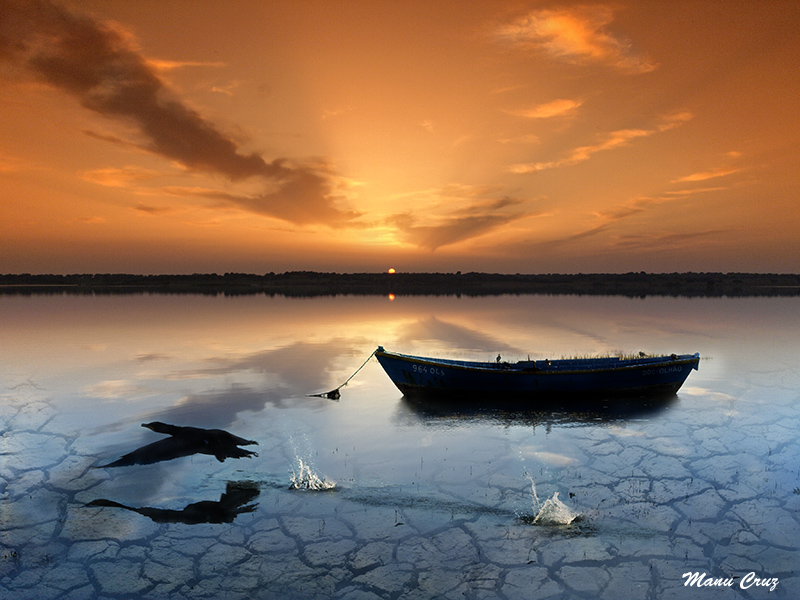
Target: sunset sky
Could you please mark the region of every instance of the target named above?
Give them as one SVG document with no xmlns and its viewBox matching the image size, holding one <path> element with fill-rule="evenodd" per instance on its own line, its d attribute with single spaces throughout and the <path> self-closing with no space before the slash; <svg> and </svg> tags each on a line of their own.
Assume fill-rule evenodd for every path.
<svg viewBox="0 0 800 600">
<path fill-rule="evenodd" d="M 800 3 L 792 0 L 705 0 L 590 2 L 461 1 L 75 0 L 61 3 L 33 0 L 3 0 L 0 4 L 0 273 L 131 272 L 135 273 L 365 271 L 617 272 L 730 271 L 800 272 Z"/>
</svg>

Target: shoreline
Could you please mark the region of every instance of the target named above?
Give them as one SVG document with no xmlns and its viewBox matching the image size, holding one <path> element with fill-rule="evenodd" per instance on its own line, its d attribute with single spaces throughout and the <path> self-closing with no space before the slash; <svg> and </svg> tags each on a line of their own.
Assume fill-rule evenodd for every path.
<svg viewBox="0 0 800 600">
<path fill-rule="evenodd" d="M 800 296 L 800 274 L 722 273 L 696 273 L 554 274 L 428 273 L 332 273 L 305 271 L 259 274 L 242 273 L 174 275 L 102 274 L 45 275 L 25 274 L 0 274 L 0 295 L 93 294 L 164 294 L 241 295 L 260 294 L 296 297 L 348 295 L 396 295 L 477 296 L 542 294 L 547 295 L 615 295 L 635 297 L 660 296 L 707 297 Z"/>
</svg>

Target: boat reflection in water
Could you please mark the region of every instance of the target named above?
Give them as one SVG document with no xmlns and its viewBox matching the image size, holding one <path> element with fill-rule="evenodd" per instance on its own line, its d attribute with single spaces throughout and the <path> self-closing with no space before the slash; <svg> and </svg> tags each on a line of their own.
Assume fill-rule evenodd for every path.
<svg viewBox="0 0 800 600">
<path fill-rule="evenodd" d="M 651 418 L 665 411 L 678 402 L 678 395 L 673 393 L 639 398 L 604 398 L 590 397 L 582 399 L 573 395 L 561 401 L 552 399 L 547 402 L 538 402 L 536 408 L 531 407 L 530 403 L 511 398 L 492 396 L 485 397 L 483 402 L 477 397 L 466 398 L 463 402 L 455 402 L 451 399 L 441 399 L 403 396 L 401 401 L 404 412 L 412 414 L 425 425 L 456 425 L 479 422 L 533 427 L 566 424 L 612 423 L 616 422 Z"/>
</svg>

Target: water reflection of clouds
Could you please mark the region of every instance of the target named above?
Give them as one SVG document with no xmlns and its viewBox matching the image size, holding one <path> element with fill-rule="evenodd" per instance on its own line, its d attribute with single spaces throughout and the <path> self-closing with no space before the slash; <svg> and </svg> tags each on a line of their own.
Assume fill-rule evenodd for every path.
<svg viewBox="0 0 800 600">
<path fill-rule="evenodd" d="M 170 360 L 171 356 L 161 353 L 147 353 L 145 354 L 140 354 L 135 357 L 136 361 L 143 362 L 159 361 Z"/>
<path fill-rule="evenodd" d="M 634 430 L 618 425 L 611 425 L 607 430 L 610 434 L 616 437 L 625 438 L 640 438 L 646 436 L 643 432 L 639 430 Z"/>
<path fill-rule="evenodd" d="M 107 380 L 85 386 L 84 392 L 87 396 L 109 400 L 155 398 L 159 399 L 159 404 L 146 410 L 146 415 L 152 418 L 207 427 L 226 427 L 235 423 L 240 413 L 262 411 L 267 404 L 280 409 L 314 401 L 301 396 L 328 382 L 333 362 L 346 350 L 335 344 L 315 345 L 300 342 L 289 347 L 234 356 L 218 356 L 205 359 L 201 367 L 194 367 L 187 363 L 175 368 L 180 357 L 157 353 L 138 356 L 136 362 L 149 364 L 148 371 L 137 373 L 146 384 L 129 379 Z M 179 394 L 177 398 L 161 389 L 164 381 L 182 381 L 211 378 L 224 380 L 219 385 L 201 384 L 200 388 Z M 247 381 L 241 381 L 243 373 L 250 375 Z"/>
<path fill-rule="evenodd" d="M 540 462 L 555 466 L 563 467 L 573 465 L 577 463 L 578 459 L 563 454 L 545 451 L 536 450 L 529 446 L 520 448 L 520 455 L 525 457 L 534 459 Z"/>
<path fill-rule="evenodd" d="M 153 396 L 157 391 L 149 387 L 133 381 L 125 379 L 119 380 L 107 380 L 98 382 L 84 387 L 83 392 L 88 396 L 101 399 L 114 399 Z"/>
<path fill-rule="evenodd" d="M 264 350 L 238 355 L 209 357 L 204 360 L 205 366 L 174 371 L 167 376 L 172 379 L 230 376 L 241 373 L 253 373 L 265 376 L 274 376 L 281 382 L 279 387 L 283 389 L 289 394 L 304 394 L 330 384 L 330 376 L 338 359 L 343 356 L 354 356 L 358 353 L 352 344 L 337 339 L 328 342 L 314 343 L 300 341 L 290 345 L 268 350 Z"/>
<path fill-rule="evenodd" d="M 148 412 L 148 418 L 206 427 L 230 427 L 235 424 L 240 413 L 261 411 L 268 405 L 279 408 L 297 405 L 297 400 L 286 400 L 291 395 L 281 388 L 257 388 L 240 385 L 233 385 L 227 389 L 211 390 L 187 395 L 173 405 Z"/>
<path fill-rule="evenodd" d="M 552 310 L 542 311 L 533 307 L 526 315 L 518 315 L 520 326 L 508 330 L 509 322 L 495 322 L 490 319 L 477 322 L 475 326 L 469 327 L 435 316 L 424 318 L 405 324 L 396 338 L 398 344 L 406 348 L 425 346 L 427 352 L 431 346 L 458 352 L 501 352 L 505 355 L 516 356 L 545 356 L 552 357 L 609 352 L 658 351 L 637 340 L 637 347 L 625 347 L 625 342 L 619 335 L 611 337 L 609 331 L 619 334 L 619 329 L 637 331 L 636 326 L 618 318 L 611 325 L 600 316 L 589 313 L 573 314 L 568 311 Z M 647 339 L 647 343 L 652 343 L 654 333 L 657 338 L 668 331 L 665 321 L 663 332 L 656 328 Z M 519 343 L 519 330 L 525 330 L 522 340 L 525 344 L 524 349 Z M 538 346 L 531 347 L 532 342 Z"/>
<path fill-rule="evenodd" d="M 608 337 L 585 327 L 580 327 L 576 324 L 582 321 L 574 318 L 570 319 L 565 319 L 559 318 L 555 315 L 548 313 L 546 318 L 547 322 L 547 328 L 555 331 L 555 334 L 564 338 L 575 338 L 582 341 L 582 347 L 586 347 L 590 348 L 594 351 L 599 351 L 599 349 L 609 349 L 610 345 Z M 537 352 L 545 356 L 553 356 L 552 349 L 542 349 Z M 585 346 L 585 339 L 589 342 L 588 346 Z M 545 328 L 542 324 L 538 328 Z"/>
<path fill-rule="evenodd" d="M 715 391 L 706 388 L 695 386 L 684 386 L 681 390 L 681 394 L 685 394 L 695 396 L 700 396 L 716 402 L 735 402 L 739 399 L 734 396 L 723 392 Z"/>
<path fill-rule="evenodd" d="M 337 371 L 336 364 L 344 357 L 354 356 L 360 351 L 350 343 L 339 339 L 328 342 L 314 343 L 300 341 L 287 346 L 231 356 L 217 356 L 203 359 L 204 366 L 174 370 L 163 377 L 170 379 L 219 378 L 228 379 L 245 374 L 256 378 L 247 382 L 228 383 L 225 388 L 207 389 L 187 394 L 173 405 L 150 413 L 151 417 L 172 422 L 191 423 L 196 425 L 224 427 L 232 425 L 241 412 L 260 412 L 267 406 L 278 408 L 291 408 L 299 405 L 324 407 L 330 400 L 306 397 L 307 394 L 332 385 L 332 373 Z"/>
<path fill-rule="evenodd" d="M 487 351 L 492 352 L 501 349 L 517 352 L 521 350 L 509 347 L 508 342 L 474 328 L 470 328 L 442 320 L 433 316 L 416 321 L 404 328 L 397 340 L 398 343 L 412 346 L 419 342 L 433 341 L 440 345 L 447 345 L 460 350 L 471 351 Z"/>
</svg>

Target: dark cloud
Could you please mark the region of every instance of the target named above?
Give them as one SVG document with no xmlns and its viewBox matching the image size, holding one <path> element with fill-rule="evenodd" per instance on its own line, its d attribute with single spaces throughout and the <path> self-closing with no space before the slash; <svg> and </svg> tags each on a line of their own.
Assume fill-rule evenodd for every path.
<svg viewBox="0 0 800 600">
<path fill-rule="evenodd" d="M 322 170 L 301 167 L 294 170 L 276 191 L 251 197 L 233 199 L 234 203 L 253 212 L 275 216 L 299 224 L 317 222 L 323 222 L 333 226 L 343 225 L 361 214 L 353 211 L 343 211 L 332 204 L 339 199 L 332 192 L 329 181 Z"/>
<path fill-rule="evenodd" d="M 708 230 L 678 233 L 658 234 L 636 234 L 620 236 L 617 241 L 617 246 L 629 250 L 644 251 L 665 250 L 678 248 L 686 244 L 708 239 L 727 232 L 720 229 L 710 229 Z"/>
<path fill-rule="evenodd" d="M 551 256 L 555 253 L 560 252 L 563 248 L 567 248 L 573 243 L 588 238 L 600 235 L 609 231 L 611 226 L 607 223 L 606 223 L 577 232 L 572 234 L 557 238 L 541 240 L 516 241 L 512 244 L 503 244 L 494 247 L 494 250 L 502 252 L 511 256 Z"/>
<path fill-rule="evenodd" d="M 170 209 L 165 208 L 161 207 L 157 207 L 140 203 L 136 206 L 134 208 L 135 211 L 151 215 L 157 215 L 162 213 L 169 212 Z"/>
<path fill-rule="evenodd" d="M 251 212 L 280 218 L 298 224 L 318 223 L 323 222 L 333 227 L 351 224 L 350 220 L 359 217 L 360 213 L 338 209 L 334 204 L 339 198 L 331 192 L 330 183 L 321 167 L 313 168 L 298 167 L 294 169 L 289 177 L 285 178 L 275 190 L 254 195 L 237 194 L 219 190 L 175 187 L 165 188 L 167 192 L 174 195 L 200 197 L 218 201 L 221 205 L 232 206 Z"/>
<path fill-rule="evenodd" d="M 51 2 L 32 0 L 4 0 L 0 5 L 0 59 L 25 69 L 47 83 L 77 98 L 84 107 L 104 116 L 134 124 L 144 139 L 143 146 L 152 152 L 180 163 L 188 169 L 222 175 L 234 181 L 252 177 L 265 177 L 280 188 L 264 195 L 260 202 L 242 204 L 243 208 L 297 222 L 324 222 L 331 219 L 341 221 L 350 217 L 333 206 L 332 178 L 328 170 L 316 171 L 313 167 L 293 165 L 288 159 L 280 158 L 268 161 L 256 153 L 242 154 L 237 143 L 198 113 L 175 97 L 159 76 L 155 67 L 142 55 L 129 34 L 118 25 L 69 11 Z"/>
<path fill-rule="evenodd" d="M 521 215 L 486 215 L 458 216 L 450 218 L 437 225 L 418 225 L 415 216 L 408 214 L 394 215 L 389 222 L 399 229 L 406 237 L 410 241 L 418 246 L 432 250 L 482 235 L 521 217 Z"/>
<path fill-rule="evenodd" d="M 394 215 L 388 219 L 388 223 L 396 228 L 412 243 L 431 250 L 480 236 L 523 217 L 533 216 L 534 213 L 524 212 L 501 212 L 508 207 L 514 208 L 525 201 L 515 198 L 505 197 L 503 198 L 478 201 L 464 208 L 454 211 L 451 216 L 440 219 L 433 224 L 419 224 L 419 219 L 411 213 L 403 213 Z"/>
</svg>

